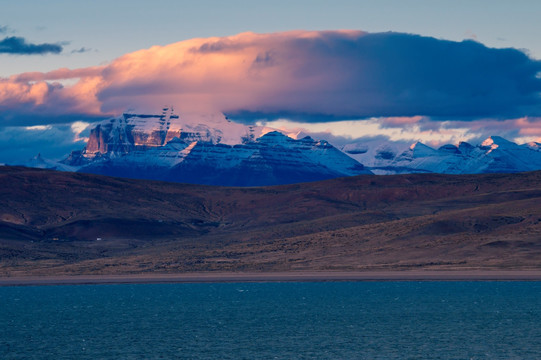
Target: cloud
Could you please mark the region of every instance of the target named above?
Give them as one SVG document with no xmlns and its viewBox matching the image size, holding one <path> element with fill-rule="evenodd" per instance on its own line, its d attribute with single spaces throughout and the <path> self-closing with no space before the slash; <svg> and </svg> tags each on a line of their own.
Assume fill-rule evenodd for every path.
<svg viewBox="0 0 541 360">
<path fill-rule="evenodd" d="M 373 118 L 362 121 L 338 121 L 331 123 L 299 123 L 283 120 L 279 120 L 268 122 L 259 122 L 257 125 L 280 129 L 285 132 L 294 132 L 302 134 L 309 134 L 316 138 L 325 139 L 336 145 L 344 144 L 354 141 L 368 141 L 369 139 L 382 138 L 396 142 L 407 142 L 411 143 L 417 141 L 433 144 L 457 143 L 460 141 L 466 141 L 479 138 L 480 134 L 472 130 L 467 126 L 457 126 L 451 122 L 436 122 L 432 124 L 433 126 L 426 127 L 423 123 L 410 123 L 405 125 L 397 124 L 391 127 L 386 118 Z"/>
<path fill-rule="evenodd" d="M 73 137 L 74 142 L 83 141 L 86 143 L 88 140 L 88 131 L 90 130 L 91 124 L 86 122 L 81 121 L 77 121 L 73 123 L 72 123 L 70 127 L 74 134 L 74 139 Z"/>
<path fill-rule="evenodd" d="M 47 72 L 28 72 L 12 76 L 9 79 L 10 82 L 16 83 L 43 82 L 43 81 L 58 80 L 74 79 L 79 78 L 100 77 L 102 73 L 105 68 L 104 66 L 98 66 L 94 67 L 91 67 L 76 69 L 61 68 L 53 71 Z"/>
<path fill-rule="evenodd" d="M 7 33 L 9 30 L 10 32 L 10 28 L 7 26 L 0 26 L 0 33 Z"/>
<path fill-rule="evenodd" d="M 0 41 L 0 53 L 8 54 L 25 55 L 41 55 L 49 53 L 57 54 L 63 51 L 63 47 L 59 44 L 46 43 L 40 44 L 36 44 L 28 43 L 24 38 L 20 37 L 10 36 L 12 37 L 7 37 Z"/>
<path fill-rule="evenodd" d="M 541 79 L 537 76 L 541 71 L 541 62 L 516 49 L 493 49 L 471 40 L 456 42 L 403 33 L 367 33 L 359 31 L 294 31 L 281 33 L 265 34 L 243 33 L 235 36 L 188 40 L 164 46 L 157 46 L 127 54 L 104 66 L 70 70 L 62 69 L 47 73 L 24 73 L 0 81 L 0 119 L 13 125 L 20 118 L 28 127 L 33 115 L 65 121 L 70 118 L 105 116 L 131 108 L 153 111 L 164 104 L 172 104 L 182 112 L 201 113 L 223 112 L 236 121 L 251 122 L 284 119 L 313 123 L 359 119 L 388 118 L 381 127 L 450 119 L 466 121 L 489 118 L 500 119 L 541 116 Z M 59 85 L 65 79 L 79 79 L 72 87 Z"/>
<path fill-rule="evenodd" d="M 6 127 L 0 128 L 0 163 L 17 164 L 23 163 L 40 153 L 44 158 L 54 160 L 60 160 L 65 158 L 67 154 L 73 150 L 79 150 L 85 145 L 84 141 L 88 135 L 88 127 L 83 128 L 83 123 L 77 123 L 71 126 L 67 124 L 25 127 Z"/>
<path fill-rule="evenodd" d="M 95 97 L 95 90 L 100 77 L 82 77 L 74 86 L 64 87 L 61 83 L 38 80 L 34 81 L 15 81 L 11 79 L 0 79 L 0 126 L 28 126 L 72 122 L 78 120 L 93 121 L 108 115 L 101 111 Z"/>
<path fill-rule="evenodd" d="M 425 117 L 421 116 L 404 116 L 400 117 L 391 117 L 381 118 L 381 120 L 382 126 L 387 127 L 395 127 L 406 126 L 410 124 L 415 124 L 428 121 L 429 120 Z"/>
<path fill-rule="evenodd" d="M 541 89 L 541 80 L 535 77 L 541 69 L 541 63 L 514 49 L 491 49 L 473 41 L 454 42 L 408 34 L 392 33 L 369 34 L 355 31 L 336 32 L 291 32 L 275 34 L 255 34 L 247 33 L 225 38 L 196 39 L 128 54 L 114 61 L 104 72 L 104 83 L 97 95 L 104 109 L 111 110 L 131 104 L 153 102 L 155 96 L 178 101 L 180 108 L 193 107 L 223 111 L 231 118 L 247 121 L 284 118 L 316 122 L 363 118 L 375 116 L 398 117 L 422 116 L 441 117 L 517 116 L 541 111 L 538 93 Z"/>
<path fill-rule="evenodd" d="M 83 53 L 92 51 L 92 49 L 91 48 L 81 47 L 82 48 L 72 50 L 70 53 L 74 54 L 75 53 Z"/>
</svg>

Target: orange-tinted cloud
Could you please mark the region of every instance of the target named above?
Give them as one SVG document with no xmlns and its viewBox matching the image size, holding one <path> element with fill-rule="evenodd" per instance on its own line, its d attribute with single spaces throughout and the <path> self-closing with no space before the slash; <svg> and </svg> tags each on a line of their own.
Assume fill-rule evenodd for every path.
<svg viewBox="0 0 541 360">
<path fill-rule="evenodd" d="M 70 87 L 65 87 L 58 82 L 36 81 L 25 82 L 0 79 L 0 124 L 11 126 L 21 126 L 41 124 L 69 122 L 86 119 L 100 118 L 106 115 L 101 109 L 101 105 L 96 99 L 96 89 L 102 79 L 95 77 L 82 78 Z"/>
</svg>

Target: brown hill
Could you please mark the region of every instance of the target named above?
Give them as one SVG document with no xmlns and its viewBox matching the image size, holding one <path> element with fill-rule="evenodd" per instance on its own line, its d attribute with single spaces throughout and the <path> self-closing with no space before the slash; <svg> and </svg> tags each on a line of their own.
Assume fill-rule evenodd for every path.
<svg viewBox="0 0 541 360">
<path fill-rule="evenodd" d="M 285 186 L 250 188 L 230 188 L 123 179 L 83 174 L 14 167 L 0 167 L 0 275 L 35 274 L 112 274 L 154 272 L 215 271 L 357 270 L 376 269 L 541 269 L 541 172 L 510 174 L 453 175 L 428 174 L 389 176 L 361 176 Z"/>
</svg>

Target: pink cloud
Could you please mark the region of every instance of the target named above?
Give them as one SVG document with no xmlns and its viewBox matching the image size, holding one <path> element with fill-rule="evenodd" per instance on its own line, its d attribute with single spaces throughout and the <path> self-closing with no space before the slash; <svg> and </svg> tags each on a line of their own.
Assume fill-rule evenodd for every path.
<svg viewBox="0 0 541 360">
<path fill-rule="evenodd" d="M 541 136 L 541 118 L 537 117 L 533 118 L 527 117 L 524 117 L 514 120 L 515 127 L 519 129 L 519 135 L 537 136 Z"/>
<path fill-rule="evenodd" d="M 59 80 L 71 79 L 78 78 L 95 77 L 100 76 L 105 66 L 100 66 L 98 67 L 93 67 L 77 69 L 71 69 L 63 68 L 59 69 L 49 72 L 45 73 L 39 72 L 29 72 L 16 75 L 10 77 L 9 80 L 15 82 L 31 82 L 36 81 Z"/>
<path fill-rule="evenodd" d="M 64 122 L 70 122 L 83 119 L 101 117 L 107 115 L 101 108 L 101 104 L 97 101 L 96 92 L 101 81 L 100 77 L 85 77 L 78 80 L 74 85 L 65 88 L 61 83 L 38 80 L 26 82 L 0 79 L 0 124 L 9 125 L 31 125 Z"/>
<path fill-rule="evenodd" d="M 19 105 L 20 104 L 30 103 L 35 105 L 39 105 L 43 104 L 50 93 L 54 91 L 54 86 L 44 82 L 32 83 L 24 83 L 5 81 L 0 81 L 0 106 L 10 107 Z"/>
</svg>

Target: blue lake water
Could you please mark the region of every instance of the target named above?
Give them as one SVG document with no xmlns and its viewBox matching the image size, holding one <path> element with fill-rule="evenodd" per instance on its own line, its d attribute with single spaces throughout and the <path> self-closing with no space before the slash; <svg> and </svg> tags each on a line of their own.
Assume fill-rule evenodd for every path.
<svg viewBox="0 0 541 360">
<path fill-rule="evenodd" d="M 158 284 L 48 286 L 38 287 L 0 287 L 0 359 L 334 359 L 541 359 L 541 282 L 322 282 L 315 283 Z"/>
</svg>

